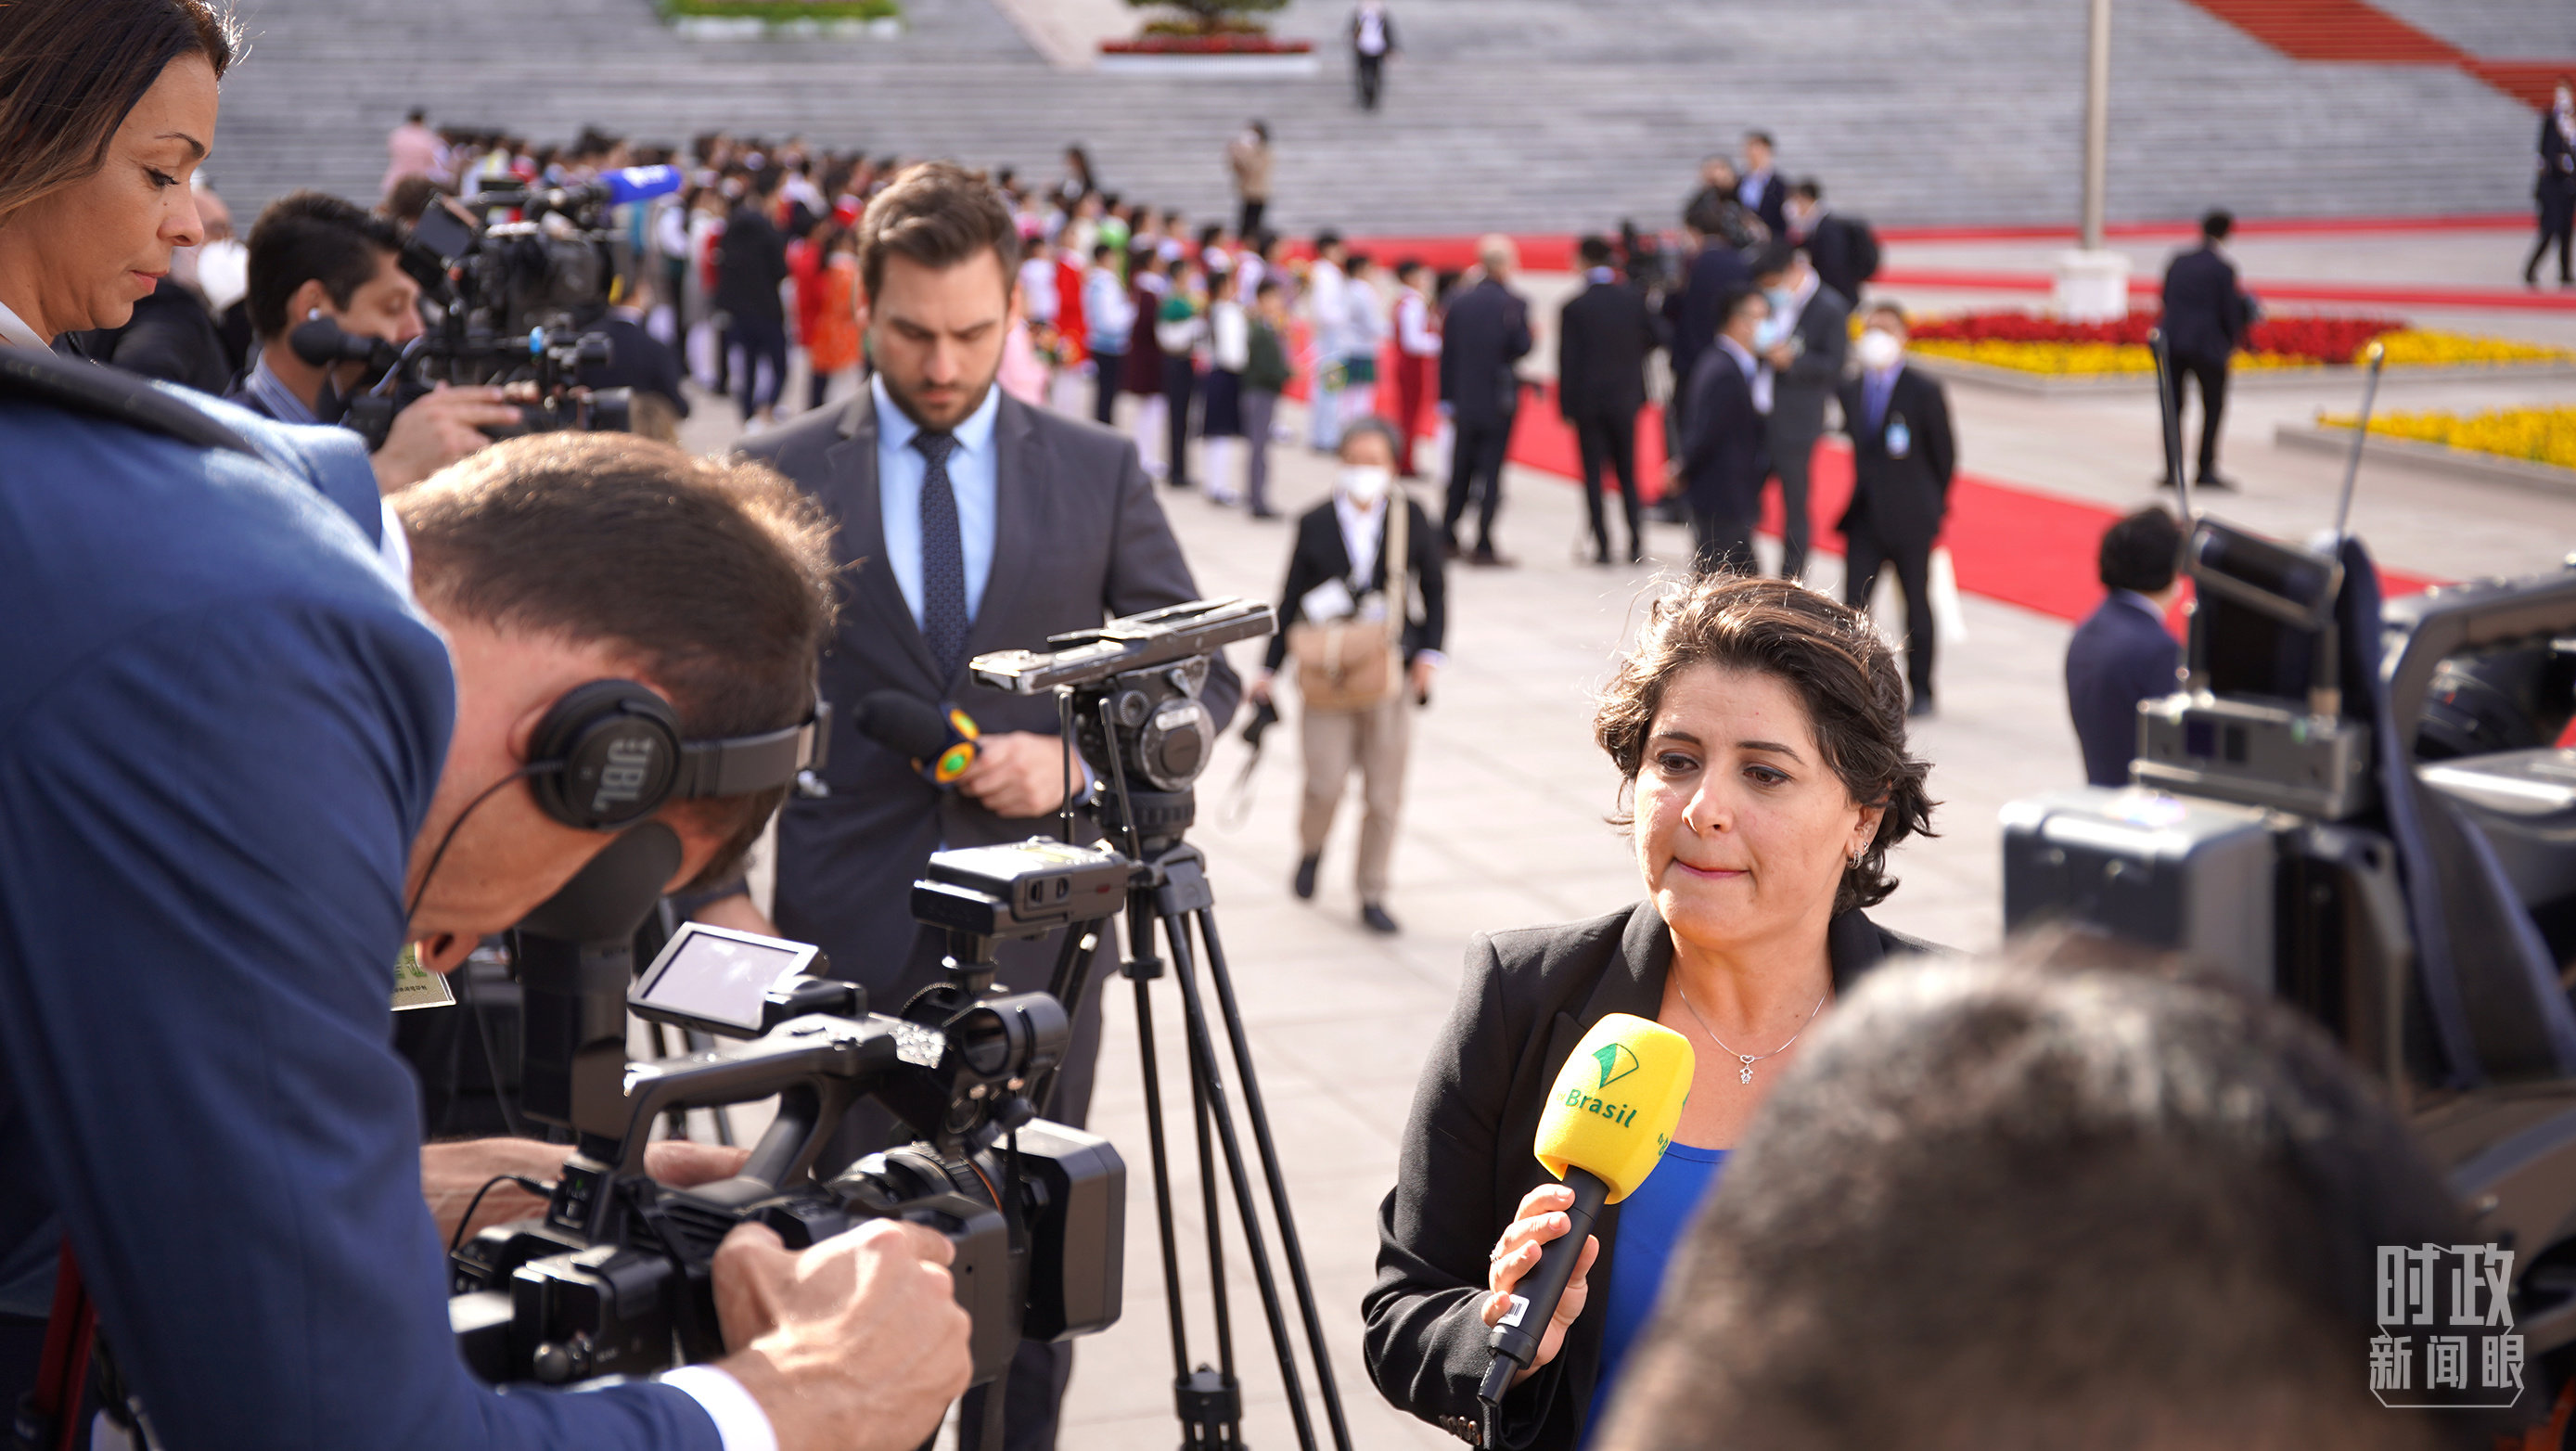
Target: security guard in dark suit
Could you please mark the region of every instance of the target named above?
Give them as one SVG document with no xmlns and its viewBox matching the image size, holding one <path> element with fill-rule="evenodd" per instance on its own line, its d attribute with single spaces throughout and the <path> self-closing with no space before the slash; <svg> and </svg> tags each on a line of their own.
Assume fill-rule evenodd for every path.
<svg viewBox="0 0 2576 1451">
<path fill-rule="evenodd" d="M 1955 464 L 1955 444 L 1946 398 L 1938 381 L 1903 364 L 1906 325 L 1901 309 L 1883 303 L 1868 311 L 1865 330 L 1855 346 L 1861 374 L 1843 385 L 1838 396 L 1854 455 L 1855 483 L 1851 502 L 1837 527 L 1846 537 L 1846 604 L 1866 609 L 1882 565 L 1894 565 L 1906 599 L 1909 715 L 1926 716 L 1933 712 L 1934 631 L 1929 592 L 1930 554 L 1942 528 Z"/>
<path fill-rule="evenodd" d="M 2168 484 L 2179 475 L 2181 461 L 2169 454 L 2180 446 L 2180 417 L 2184 379 L 2197 381 L 2204 412 L 2193 486 L 2225 490 L 2235 485 L 2217 473 L 2216 460 L 2232 353 L 2243 347 L 2256 314 L 2253 302 L 2240 291 L 2237 272 L 2217 246 L 2232 232 L 2232 215 L 2220 209 L 2203 218 L 2201 246 L 2176 258 L 2168 269 L 2162 292 L 2162 325 L 2171 362 L 2167 384 L 2176 425 L 2166 439 L 2168 469 L 2160 483 Z"/>
</svg>

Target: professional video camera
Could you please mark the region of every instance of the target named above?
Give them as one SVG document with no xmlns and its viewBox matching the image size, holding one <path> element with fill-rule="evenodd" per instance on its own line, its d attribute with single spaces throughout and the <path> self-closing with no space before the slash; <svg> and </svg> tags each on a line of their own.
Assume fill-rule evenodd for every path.
<svg viewBox="0 0 2576 1451">
<path fill-rule="evenodd" d="M 2576 558 L 2558 572 L 2433 589 L 2383 606 L 2369 554 L 2346 533 L 2351 474 L 2333 531 L 2315 548 L 2278 543 L 2204 517 L 2191 522 L 2182 566 L 2196 590 L 2182 692 L 2141 704 L 2131 787 L 2054 791 L 2004 808 L 2004 914 L 2007 931 L 2059 920 L 2188 955 L 2313 1014 L 2385 1087 L 2493 1242 L 2516 1250 L 2515 1321 L 2534 1361 L 2576 1345 L 2576 1016 L 2564 983 L 2576 956 L 2576 752 L 2550 746 L 2576 709 Z"/>
<path fill-rule="evenodd" d="M 484 192 L 432 205 L 416 224 L 402 260 L 436 317 L 430 330 L 397 355 L 373 340 L 314 330 L 308 351 L 303 328 L 292 343 L 314 365 L 353 360 L 370 365 L 365 390 L 353 399 L 343 422 L 380 448 L 395 414 L 436 385 L 522 385 L 534 392 L 517 429 L 486 430 L 498 437 L 559 430 L 628 431 L 631 422 L 629 389 L 577 390 L 579 370 L 611 362 L 610 339 L 592 330 L 609 308 L 615 266 L 608 210 L 668 194 L 682 183 L 676 168 L 629 168 L 577 187 Z"/>
<path fill-rule="evenodd" d="M 799 1249 L 874 1217 L 922 1222 L 952 1239 L 958 1300 L 970 1311 L 976 1384 L 1000 1375 L 1021 1339 L 1060 1339 L 1105 1329 L 1121 1312 L 1125 1167 L 1110 1144 L 1035 1115 L 1070 1036 L 1064 1006 L 1048 993 L 1002 993 L 992 986 L 993 943 L 1081 927 L 1120 908 L 1128 867 L 1111 853 L 1047 842 L 938 853 L 915 896 L 952 942 L 949 979 L 890 1016 L 868 1013 L 863 988 L 828 977 L 815 947 L 692 923 L 681 927 L 638 980 L 628 943 L 678 862 L 677 838 L 650 823 L 629 831 L 516 933 L 529 1031 L 524 1102 L 530 1115 L 571 1128 L 578 1137 L 543 1219 L 491 1227 L 453 1255 L 451 1318 L 466 1363 L 485 1380 L 562 1384 L 611 1375 L 642 1375 L 723 1354 L 710 1277 L 713 1252 L 736 1224 L 762 1223 Z M 643 1158 L 657 1116 L 775 1097 L 778 1115 L 736 1177 L 680 1191 L 650 1179 Z M 870 1096 L 887 1106 L 919 1142 L 865 1157 L 825 1183 L 814 1179 L 815 1158 L 849 1106 Z M 628 1010 L 647 1020 L 744 1040 L 738 1048 L 628 1066 L 623 1048 Z"/>
</svg>

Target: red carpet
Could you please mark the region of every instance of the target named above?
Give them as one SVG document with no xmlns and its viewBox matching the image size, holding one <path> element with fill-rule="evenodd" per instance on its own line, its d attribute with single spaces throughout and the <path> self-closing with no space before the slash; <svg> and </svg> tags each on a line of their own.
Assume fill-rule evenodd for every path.
<svg viewBox="0 0 2576 1451">
<path fill-rule="evenodd" d="M 2398 217 L 2238 218 L 2234 234 L 2239 239 L 2280 236 L 2450 233 L 2491 230 L 2528 230 L 2532 224 L 2530 211 Z M 1387 266 L 1411 257 L 1437 270 L 1464 270 L 1475 264 L 1476 237 L 1463 235 L 1355 236 L 1349 246 Z M 2073 226 L 2043 225 L 1990 226 L 1873 226 L 1882 243 L 1941 243 L 2007 241 L 2077 241 Z M 1576 237 L 1570 234 L 1513 234 L 1524 271 L 1572 271 Z M 2111 223 L 2105 230 L 2110 239 L 2196 239 L 2198 219 Z M 1312 254 L 1304 242 L 1293 242 L 1290 253 L 1301 258 Z M 2546 63 L 2531 63 L 2534 69 L 2552 69 Z"/>
<path fill-rule="evenodd" d="M 2070 621 L 2083 619 L 2103 598 L 2095 564 L 2099 537 L 2119 514 L 2093 504 L 2040 493 L 1964 471 L 1953 482 L 1943 542 L 1950 549 L 1960 590 Z M 1547 397 L 1526 403 L 1517 420 L 1511 454 L 1512 462 L 1578 482 L 1580 477 L 1579 455 L 1570 432 Z M 1816 549 L 1839 556 L 1841 540 L 1834 529 L 1853 487 L 1849 446 L 1831 437 L 1818 450 L 1812 474 L 1810 509 Z M 1639 467 L 1648 498 L 1656 496 L 1664 465 L 1660 410 L 1650 409 L 1640 420 Z M 2383 590 L 2392 595 L 2418 592 L 2436 581 L 2400 571 L 2383 570 Z M 1766 491 L 1762 532 L 1777 538 L 1783 521 L 1777 489 Z"/>
<path fill-rule="evenodd" d="M 2119 514 L 2099 506 L 2023 488 L 1962 470 L 1953 481 L 1942 543 L 1949 548 L 1960 590 L 2070 621 L 2083 619 L 2104 597 L 2095 569 L 2099 538 Z M 1528 396 L 1517 417 L 1509 457 L 1512 463 L 1580 484 L 1580 455 L 1571 431 L 1557 413 L 1551 387 Z M 1839 557 L 1842 543 L 1834 528 L 1851 493 L 1853 477 L 1849 445 L 1831 436 L 1818 448 L 1811 475 L 1810 506 L 1812 548 Z M 1665 463 L 1661 409 L 1650 405 L 1640 416 L 1637 461 L 1643 497 L 1659 498 Z M 2389 596 L 2419 592 L 2437 580 L 2383 567 L 2382 590 Z M 1765 491 L 1761 533 L 1778 538 L 1784 516 L 1776 488 Z M 1425 507 L 1438 508 L 1446 479 L 1429 479 L 1418 488 Z M 1302 401 L 1308 392 L 1302 368 L 1286 395 Z M 1414 426 L 1426 438 L 1437 419 L 1428 411 Z M 1380 365 L 1380 377 L 1393 377 L 1392 349 Z M 1301 354 L 1306 344 L 1301 325 L 1292 343 Z M 1391 405 L 1391 384 L 1380 395 Z"/>
<path fill-rule="evenodd" d="M 2538 110 L 2549 105 L 2555 77 L 2576 67 L 2565 61 L 2480 59 L 2362 0 L 2189 0 L 2194 5 L 2281 54 L 2303 62 L 2396 64 L 2453 67 Z"/>
<path fill-rule="evenodd" d="M 2576 311 L 2576 294 L 2538 292 L 2524 289 L 2380 284 L 2364 282 L 2279 282 L 2253 279 L 2244 288 L 2265 302 L 2292 301 L 2379 307 L 2430 307 L 2557 312 Z M 2051 274 L 1954 270 L 1899 267 L 1882 271 L 1870 281 L 1873 293 L 1922 289 L 1988 290 L 2033 293 L 2052 293 L 2055 281 Z M 2161 278 L 2153 276 L 2133 276 L 2128 283 L 2131 296 L 2154 298 L 2160 295 Z"/>
</svg>

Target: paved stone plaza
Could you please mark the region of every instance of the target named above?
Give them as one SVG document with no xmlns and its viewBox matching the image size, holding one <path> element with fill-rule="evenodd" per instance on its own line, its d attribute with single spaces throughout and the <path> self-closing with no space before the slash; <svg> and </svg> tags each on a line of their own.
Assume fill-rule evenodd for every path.
<svg viewBox="0 0 2576 1451">
<path fill-rule="evenodd" d="M 1580 491 L 1549 475 L 1513 468 L 1499 532 L 1517 570 L 1451 570 L 1449 665 L 1419 721 L 1390 909 L 1406 930 L 1391 940 L 1362 930 L 1350 881 L 1358 803 L 1347 804 L 1312 904 L 1289 893 L 1299 775 L 1292 721 L 1276 734 L 1238 797 L 1246 750 L 1230 735 L 1203 783 L 1199 842 L 1211 860 L 1226 944 L 1292 1192 L 1356 1446 L 1439 1446 L 1450 1438 L 1387 1408 L 1364 1378 L 1357 1301 L 1371 1277 L 1376 1205 L 1393 1181 L 1396 1149 L 1421 1056 L 1448 1009 L 1466 943 L 1477 932 L 1609 913 L 1642 894 L 1629 846 L 1603 819 L 1617 806 L 1617 778 L 1589 737 L 1590 701 L 1661 577 L 1687 557 L 1685 530 L 1653 525 L 1650 567 L 1599 569 L 1574 558 L 1583 531 Z M 1916 747 L 1932 761 L 1938 837 L 1900 849 L 1893 866 L 1904 885 L 1877 914 L 1893 927 L 1966 949 L 2000 938 L 1998 809 L 2009 799 L 2082 781 L 2059 680 L 2068 622 L 1969 596 L 1966 640 L 1944 648 L 1938 717 L 1918 724 Z M 1068 1451 L 1114 1451 L 1177 1442 L 1129 984 L 1113 980 L 1095 1124 L 1130 1156 L 1127 1318 L 1081 1348 L 1068 1410 Z M 2125 510 L 2153 497 L 2156 416 L 2151 395 L 2042 399 L 1954 385 L 1962 469 L 2017 487 Z M 2354 522 L 2386 564 L 2438 579 L 2553 568 L 2576 535 L 2576 496 L 2453 480 L 2376 462 L 2365 469 Z M 2283 536 L 2302 537 L 2330 521 L 2341 460 L 2273 447 L 2272 426 L 2354 403 L 2348 380 L 2235 393 L 2223 459 L 2247 489 L 2216 504 L 2222 515 Z M 1276 598 L 1289 530 L 1167 490 L 1163 499 L 1206 593 Z M 1283 1449 L 1294 1442 L 1251 1279 L 1239 1256 L 1231 1284 L 1250 1445 Z M 2470 407 L 2576 397 L 2576 383 L 2392 385 L 2383 406 Z M 2376 242 L 2329 239 L 2273 250 L 2248 270 L 2284 278 L 2373 275 Z M 1213 1359 L 1194 1177 L 1179 1180 L 1193 1357 Z M 1297 445 L 1273 449 L 1279 507 L 1292 513 L 1327 497 L 1331 465 Z M 2438 281 L 2469 286 L 2512 238 L 2472 232 Z M 1164 983 L 1154 1004 L 1167 1086 L 1182 1064 L 1178 998 Z M 2500 312 L 2471 319 L 2483 330 L 2554 341 L 2563 326 L 2553 315 Z M 709 400 L 690 431 L 696 447 L 722 447 L 732 435 L 730 406 Z M 1545 325 L 1569 279 L 1525 278 Z M 1907 297 L 1924 306 L 2000 306 L 1994 293 Z M 1839 558 L 1822 555 L 1813 583 L 1838 589 Z M 1180 1168 L 1192 1167 L 1183 1119 L 1171 1126 Z M 1897 252 L 1889 264 L 1932 267 L 1938 257 Z M 1257 651 L 1237 646 L 1236 667 L 1252 668 Z"/>
</svg>

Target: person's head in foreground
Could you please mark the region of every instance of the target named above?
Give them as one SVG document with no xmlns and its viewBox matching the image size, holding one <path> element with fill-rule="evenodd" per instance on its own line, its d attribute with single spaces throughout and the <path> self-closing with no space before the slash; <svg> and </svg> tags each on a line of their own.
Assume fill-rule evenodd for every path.
<svg viewBox="0 0 2576 1451">
<path fill-rule="evenodd" d="M 596 680 L 628 680 L 647 686 L 669 704 L 685 741 L 754 735 L 800 724 L 814 711 L 816 661 L 835 611 L 828 528 L 813 503 L 760 464 L 692 457 L 669 445 L 621 434 L 548 433 L 498 443 L 406 490 L 396 502 L 412 544 L 417 598 L 447 638 L 458 681 L 457 722 L 434 800 L 413 852 L 407 892 L 424 965 L 444 971 L 463 959 L 482 935 L 506 929 L 545 900 L 614 838 L 553 819 L 514 777 L 538 753 L 540 728 L 566 694 Z M 733 871 L 786 792 L 782 786 L 751 794 L 674 802 L 657 815 L 680 835 L 685 855 L 670 889 Z"/>
<path fill-rule="evenodd" d="M 1696 949 L 1752 954 L 1789 972 L 1821 960 L 1832 916 L 1881 902 L 1897 885 L 1885 872 L 1888 849 L 1929 827 L 1928 765 L 1907 751 L 1902 680 L 1891 653 L 1866 616 L 1792 581 L 1720 573 L 1677 587 L 1656 603 L 1635 647 L 1604 690 L 1595 720 L 1596 738 L 1629 784 L 1637 861 L 1655 905 L 1685 959 Z"/>
<path fill-rule="evenodd" d="M 1684 1244 L 1598 1443 L 1608 1451 L 1677 1451 L 1718 1445 L 1780 1451 L 2056 1451 L 2060 1448 L 2365 1448 L 2380 1451 L 2459 1444 L 2449 1427 L 2379 1405 L 2369 1390 L 2377 1246 L 2467 1243 L 2469 1226 L 2398 1120 L 2325 1035 L 2287 1009 L 2224 984 L 2144 970 L 2116 948 L 2069 938 L 2045 961 L 2029 950 L 2003 961 L 1914 963 L 1879 972 L 1844 1003 L 1779 1085 Z"/>
</svg>

